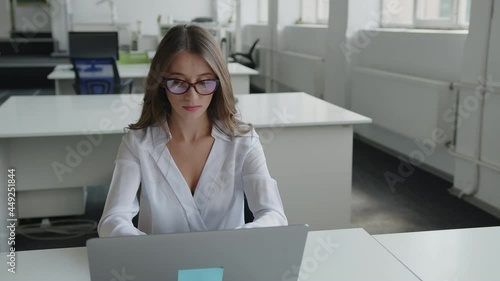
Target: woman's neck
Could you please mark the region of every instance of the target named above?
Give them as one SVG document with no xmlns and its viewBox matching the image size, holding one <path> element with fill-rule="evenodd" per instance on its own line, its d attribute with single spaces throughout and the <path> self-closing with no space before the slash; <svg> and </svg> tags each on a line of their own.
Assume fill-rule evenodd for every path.
<svg viewBox="0 0 500 281">
<path fill-rule="evenodd" d="M 172 135 L 172 138 L 177 141 L 186 142 L 194 142 L 204 137 L 211 135 L 212 125 L 207 116 L 205 116 L 197 120 L 186 120 L 175 117 L 177 116 L 172 116 L 168 121 L 169 129 Z"/>
</svg>

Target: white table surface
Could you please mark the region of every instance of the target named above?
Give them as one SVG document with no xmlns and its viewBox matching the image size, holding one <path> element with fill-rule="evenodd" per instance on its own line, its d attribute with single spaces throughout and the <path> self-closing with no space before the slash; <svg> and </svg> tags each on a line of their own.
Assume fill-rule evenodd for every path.
<svg viewBox="0 0 500 281">
<path fill-rule="evenodd" d="M 228 68 L 230 75 L 236 76 L 237 75 L 258 75 L 259 73 L 257 70 L 253 69 L 236 62 L 229 62 L 228 64 Z"/>
<path fill-rule="evenodd" d="M 334 280 L 345 281 L 349 280 L 364 281 L 395 281 L 420 280 L 369 235 L 365 230 L 359 228 L 357 229 L 347 229 L 309 232 L 303 258 L 299 280 Z M 329 249 L 325 245 L 334 244 L 332 252 L 325 257 L 318 249 Z"/>
<path fill-rule="evenodd" d="M 117 67 L 121 78 L 145 78 L 148 73 L 150 68 L 150 64 L 118 64 Z M 71 70 L 72 66 L 71 64 L 60 64 L 55 67 L 53 72 L 52 72 L 46 77 L 51 80 L 55 80 L 74 79 L 75 75 L 73 70 Z M 247 67 L 238 63 L 228 63 L 228 69 L 231 76 L 250 75 L 258 75 L 258 71 Z"/>
<path fill-rule="evenodd" d="M 118 71 L 121 78 L 129 78 L 146 77 L 149 71 L 150 64 L 117 64 Z M 71 79 L 75 79 L 75 74 L 73 70 L 70 69 L 73 67 L 71 64 L 58 64 L 54 69 L 47 77 L 50 80 L 58 80 Z"/>
<path fill-rule="evenodd" d="M 418 276 L 423 280 L 436 281 L 489 281 L 500 280 L 500 227 L 489 227 L 485 228 L 478 228 L 420 232 L 378 235 L 374 236 L 381 244 Z"/>
<path fill-rule="evenodd" d="M 0 131 L 0 138 L 45 136 L 81 135 L 88 132 L 95 133 L 110 134 L 123 133 L 123 128 L 137 120 L 140 114 L 143 94 L 118 94 L 116 95 L 67 95 L 45 96 L 11 96 L 0 108 L 0 120 L 5 120 Z M 329 103 L 305 93 L 266 93 L 268 94 L 235 95 L 238 99 L 237 107 L 242 116 L 243 121 L 252 123 L 257 128 L 261 127 L 278 126 L 284 127 L 293 126 L 348 125 L 366 123 L 370 123 L 371 119 Z M 103 123 L 112 123 L 114 128 L 106 128 Z"/>
<path fill-rule="evenodd" d="M 302 267 L 300 271 L 299 280 L 318 281 L 322 280 L 363 281 L 372 280 L 395 281 L 420 280 L 388 252 L 367 233 L 362 229 L 345 229 L 343 230 L 315 231 L 309 232 L 303 257 Z M 87 252 L 85 247 L 72 248 L 17 252 L 17 274 L 7 273 L 6 266 L 0 273 L 0 280 L 19 281 L 45 280 L 49 281 L 90 281 L 90 276 L 88 267 Z M 2 253 L 1 260 L 5 266 L 6 256 Z"/>
</svg>

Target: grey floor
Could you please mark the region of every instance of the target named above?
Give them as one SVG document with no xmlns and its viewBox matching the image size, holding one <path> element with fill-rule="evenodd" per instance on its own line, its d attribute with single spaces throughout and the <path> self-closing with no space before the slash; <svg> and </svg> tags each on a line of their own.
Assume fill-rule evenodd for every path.
<svg viewBox="0 0 500 281">
<path fill-rule="evenodd" d="M 392 187 L 388 184 L 384 175 L 387 171 L 398 175 L 397 171 L 400 160 L 356 139 L 354 145 L 353 165 L 352 212 L 352 226 L 361 227 L 371 234 L 378 234 L 446 229 L 491 226 L 500 226 L 500 219 L 493 216 L 454 196 L 449 194 L 448 189 L 452 186 L 451 182 L 446 181 L 420 169 L 416 169 L 412 175 L 406 178 L 404 182 L 396 184 Z"/>
<path fill-rule="evenodd" d="M 449 194 L 447 189 L 451 187 L 451 183 L 419 169 L 401 183 L 392 188 L 388 185 L 384 176 L 385 171 L 397 174 L 399 159 L 377 149 L 357 139 L 354 141 L 353 168 L 352 208 L 352 227 L 361 227 L 371 234 L 377 234 L 459 228 L 490 226 L 500 226 L 500 220 L 469 204 Z M 98 235 L 95 230 L 77 238 L 58 240 L 33 240 L 19 234 L 16 238 L 16 250 L 20 251 L 27 250 L 84 246 L 87 240 Z M 88 197 L 85 215 L 77 217 L 54 218 L 53 220 L 66 219 L 88 219 L 97 222 L 102 212 L 107 193 L 107 186 L 87 187 Z M 0 104 L 12 95 L 37 95 L 54 94 L 53 89 L 0 90 Z M 40 223 L 40 219 L 20 220 L 21 225 Z M 43 237 L 57 238 L 59 235 L 47 235 Z"/>
</svg>

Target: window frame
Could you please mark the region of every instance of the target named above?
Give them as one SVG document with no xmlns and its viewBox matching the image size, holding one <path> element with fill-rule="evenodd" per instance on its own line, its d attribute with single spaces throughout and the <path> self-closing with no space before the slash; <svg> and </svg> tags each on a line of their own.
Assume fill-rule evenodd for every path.
<svg viewBox="0 0 500 281">
<path fill-rule="evenodd" d="M 319 7 L 318 2 L 322 0 L 310 0 L 315 2 L 315 11 L 314 22 L 309 22 L 304 21 L 303 12 L 304 12 L 303 7 L 304 0 L 301 0 L 300 3 L 300 17 L 302 21 L 302 24 L 324 25 L 328 25 L 329 18 L 329 14 L 328 17 L 325 19 L 320 19 L 319 16 Z"/>
<path fill-rule="evenodd" d="M 468 29 L 469 27 L 470 22 L 467 21 L 467 13 L 466 15 L 467 9 L 467 2 L 473 0 L 462 0 L 456 5 L 458 6 L 457 13 L 457 22 L 458 26 L 463 28 L 464 29 Z M 469 14 L 469 18 L 470 20 L 470 16 Z"/>
<path fill-rule="evenodd" d="M 320 11 L 319 8 L 319 1 L 322 1 L 320 0 L 316 0 L 316 24 L 327 25 L 329 20 L 329 11 L 328 11 L 328 15 L 326 19 L 320 19 L 319 16 Z M 328 8 L 329 10 L 329 2 L 328 4 Z"/>
<path fill-rule="evenodd" d="M 413 0 L 413 5 L 412 24 L 383 23 L 380 18 L 380 28 L 399 28 L 420 29 L 455 30 L 459 30 L 468 29 L 469 25 L 469 22 L 466 22 L 466 14 L 467 0 L 452 0 L 451 5 L 451 15 L 449 19 L 420 19 L 418 12 L 419 2 L 425 0 Z M 380 0 L 381 14 L 381 18 L 383 13 L 382 10 L 384 7 L 384 0 Z"/>
<path fill-rule="evenodd" d="M 269 0 L 257 0 L 257 8 L 258 14 L 257 23 L 262 24 L 267 24 L 269 21 Z M 267 16 L 264 22 L 262 19 L 261 14 L 261 12 L 262 6 L 265 6 L 267 11 Z"/>
</svg>

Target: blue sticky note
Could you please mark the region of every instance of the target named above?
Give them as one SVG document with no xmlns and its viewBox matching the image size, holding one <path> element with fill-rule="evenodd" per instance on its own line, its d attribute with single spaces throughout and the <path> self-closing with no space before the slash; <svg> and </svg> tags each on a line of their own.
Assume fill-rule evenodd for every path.
<svg viewBox="0 0 500 281">
<path fill-rule="evenodd" d="M 178 273 L 178 281 L 222 281 L 223 279 L 223 274 L 224 268 L 220 267 L 221 268 L 207 268 L 191 269 L 187 269 L 179 270 Z"/>
</svg>

